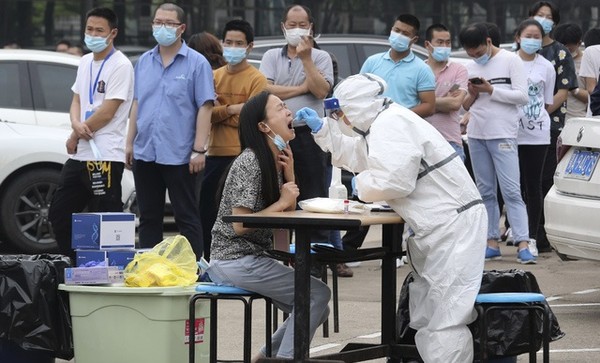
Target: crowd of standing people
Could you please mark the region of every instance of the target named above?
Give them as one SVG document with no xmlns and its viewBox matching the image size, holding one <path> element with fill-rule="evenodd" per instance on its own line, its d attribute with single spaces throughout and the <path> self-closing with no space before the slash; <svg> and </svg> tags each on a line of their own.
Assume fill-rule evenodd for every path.
<svg viewBox="0 0 600 363">
<path fill-rule="evenodd" d="M 165 196 L 168 192 L 179 232 L 187 238 L 198 257 L 212 260 L 208 272 L 215 282 L 232 285 L 270 296 L 278 307 L 291 315 L 273 335 L 273 353 L 281 358 L 293 357 L 293 270 L 264 255 L 272 246 L 273 232 L 224 222 L 222 216 L 296 209 L 297 201 L 326 196 L 333 164 L 357 173 L 354 184 L 358 198 L 367 201 L 385 201 L 408 222 L 407 244 L 417 277 L 411 288 L 411 324 L 417 329 L 416 344 L 425 361 L 466 362 L 474 358 L 468 324 L 485 260 L 502 258 L 498 243 L 502 240 L 500 224 L 503 203 L 520 264 L 537 263 L 537 254 L 551 251 L 543 229 L 543 198 L 551 185 L 556 162 L 556 141 L 567 119 L 591 113 L 586 101 L 598 83 L 600 35 L 596 28 L 584 36 L 586 51 L 581 52 L 582 31 L 576 24 L 560 24 L 560 13 L 552 2 L 538 1 L 515 30 L 515 52 L 500 49 L 496 25 L 478 22 L 461 29 L 458 39 L 472 61 L 466 65 L 450 61 L 452 36 L 445 24 L 433 24 L 425 30 L 426 61 L 416 57 L 410 47 L 418 41 L 421 25 L 416 15 L 402 14 L 390 25 L 390 50 L 368 57 L 357 76 L 351 76 L 335 87 L 334 57 L 318 47 L 311 10 L 295 3 L 285 9 L 280 25 L 287 44 L 264 53 L 259 70 L 246 61 L 255 40 L 251 23 L 237 19 L 226 22 L 220 38 L 206 32 L 192 35 L 185 43 L 185 12 L 172 2 L 157 6 L 151 25 L 157 45 L 142 55 L 134 68 L 114 44 L 119 24 L 113 10 L 96 7 L 86 15 L 85 44 L 92 52 L 82 57 L 73 91 L 70 113 L 73 130 L 65 145 L 72 158 L 65 164 L 49 215 L 61 252 L 70 256 L 71 213 L 83 211 L 122 211 L 120 182 L 124 167 L 133 170 L 140 216 L 139 246 L 152 247 L 162 240 Z M 329 288 L 319 280 L 311 278 L 310 337 L 328 316 Z M 342 249 L 359 249 L 368 230 L 345 233 Z M 333 119 L 325 116 L 323 101 L 332 91 L 342 107 Z M 329 242 L 333 233 L 314 230 L 311 235 L 312 242 Z M 71 45 L 60 41 L 56 51 L 69 51 Z M 469 176 L 464 161 L 470 159 L 474 180 Z M 431 263 L 443 263 L 442 270 L 431 269 Z M 341 276 L 353 276 L 345 264 Z M 462 139 L 466 130 L 468 152 Z"/>
</svg>

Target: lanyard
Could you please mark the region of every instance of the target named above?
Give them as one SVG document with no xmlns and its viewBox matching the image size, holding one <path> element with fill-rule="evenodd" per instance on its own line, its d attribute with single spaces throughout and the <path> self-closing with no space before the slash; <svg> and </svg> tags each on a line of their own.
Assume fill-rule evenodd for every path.
<svg viewBox="0 0 600 363">
<path fill-rule="evenodd" d="M 93 95 L 97 87 L 98 81 L 104 65 L 106 62 L 112 55 L 115 51 L 114 47 L 111 51 L 103 61 L 93 84 L 91 83 L 92 77 L 93 59 L 90 66 L 90 79 L 89 98 L 89 104 L 93 106 Z"/>
</svg>

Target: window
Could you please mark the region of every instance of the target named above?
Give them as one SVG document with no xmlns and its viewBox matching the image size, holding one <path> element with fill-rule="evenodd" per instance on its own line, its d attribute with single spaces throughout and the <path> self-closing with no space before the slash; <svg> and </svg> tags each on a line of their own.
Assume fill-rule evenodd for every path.
<svg viewBox="0 0 600 363">
<path fill-rule="evenodd" d="M 338 72 L 338 77 L 340 80 L 347 77 L 353 73 L 351 63 L 351 57 L 349 53 L 349 47 L 345 44 L 327 44 L 319 44 L 319 47 L 324 50 L 335 56 L 337 62 Z"/>
<path fill-rule="evenodd" d="M 58 65 L 46 63 L 39 63 L 34 65 L 34 72 L 32 73 L 36 78 L 38 86 L 34 88 L 34 103 L 36 111 L 69 112 L 71 102 L 73 95 L 71 88 L 75 80 L 77 71 L 76 67 L 72 66 Z"/>
<path fill-rule="evenodd" d="M 22 108 L 23 104 L 21 95 L 22 89 L 19 79 L 19 63 L 14 63 L 2 62 L 0 65 L 0 107 L 5 108 Z"/>
</svg>

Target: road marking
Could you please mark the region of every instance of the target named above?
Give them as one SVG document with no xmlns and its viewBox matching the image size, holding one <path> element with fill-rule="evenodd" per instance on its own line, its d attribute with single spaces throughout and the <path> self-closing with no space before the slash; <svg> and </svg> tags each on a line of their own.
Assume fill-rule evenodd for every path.
<svg viewBox="0 0 600 363">
<path fill-rule="evenodd" d="M 595 352 L 600 352 L 600 348 L 584 348 L 580 349 L 551 349 L 550 352 L 553 353 L 576 353 Z"/>
<path fill-rule="evenodd" d="M 552 301 L 558 300 L 564 298 L 560 296 L 556 296 L 547 298 L 546 299 L 547 302 Z"/>
<path fill-rule="evenodd" d="M 553 308 L 560 307 L 576 307 L 595 306 L 600 306 L 600 303 L 580 303 L 578 304 L 555 304 L 549 305 Z"/>
<path fill-rule="evenodd" d="M 329 349 L 334 348 L 340 345 L 341 344 L 337 344 L 329 343 L 320 346 L 314 347 L 310 349 L 310 354 L 316 353 L 321 351 Z"/>
<path fill-rule="evenodd" d="M 381 332 L 378 332 L 374 333 L 366 335 L 357 336 L 357 338 L 362 339 L 371 339 L 376 338 L 381 336 Z"/>
<path fill-rule="evenodd" d="M 584 290 L 571 293 L 573 294 L 587 294 L 595 292 L 600 291 L 600 289 L 587 289 L 589 290 Z"/>
</svg>

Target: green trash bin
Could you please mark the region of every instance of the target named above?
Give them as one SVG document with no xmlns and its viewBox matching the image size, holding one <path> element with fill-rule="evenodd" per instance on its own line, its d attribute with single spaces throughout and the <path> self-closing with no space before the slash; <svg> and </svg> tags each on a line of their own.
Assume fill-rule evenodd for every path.
<svg viewBox="0 0 600 363">
<path fill-rule="evenodd" d="M 121 287 L 68 285 L 60 284 L 59 289 L 68 291 L 73 331 L 73 341 L 76 363 L 134 362 L 154 363 L 174 362 L 186 362 L 188 358 L 188 300 L 195 292 L 195 286 L 185 287 Z M 209 302 L 203 302 L 196 305 L 196 322 L 192 325 L 196 327 L 196 356 L 201 361 L 209 361 Z"/>
</svg>

